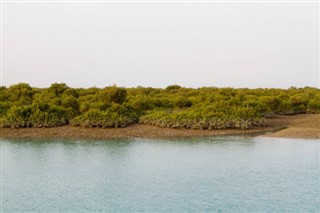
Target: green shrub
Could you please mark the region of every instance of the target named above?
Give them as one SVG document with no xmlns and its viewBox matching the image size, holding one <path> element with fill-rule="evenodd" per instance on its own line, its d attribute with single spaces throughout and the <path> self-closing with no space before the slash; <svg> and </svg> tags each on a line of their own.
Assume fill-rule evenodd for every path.
<svg viewBox="0 0 320 213">
<path fill-rule="evenodd" d="M 138 121 L 138 117 L 136 112 L 134 108 L 130 106 L 126 105 L 123 105 L 115 104 L 107 110 L 106 111 L 102 111 L 97 109 L 92 109 L 87 112 L 84 114 L 77 117 L 72 120 L 72 124 L 75 126 L 92 127 L 99 127 L 108 128 L 113 127 L 117 128 L 120 127 L 124 127 L 137 122 Z"/>
<path fill-rule="evenodd" d="M 245 129 L 266 124 L 263 117 L 278 114 L 320 113 L 320 89 L 308 87 L 303 88 L 275 89 L 244 89 L 204 87 L 196 89 L 182 87 L 178 85 L 170 85 L 166 89 L 137 87 L 133 88 L 124 88 L 113 86 L 102 88 L 70 88 L 64 83 L 54 83 L 48 88 L 32 88 L 29 84 L 21 83 L 7 87 L 0 87 L 0 126 L 17 128 L 28 127 L 53 127 L 68 124 L 71 120 L 73 125 L 89 127 L 122 127 L 139 122 L 159 126 L 173 128 L 198 129 L 215 129 L 236 128 Z"/>
</svg>

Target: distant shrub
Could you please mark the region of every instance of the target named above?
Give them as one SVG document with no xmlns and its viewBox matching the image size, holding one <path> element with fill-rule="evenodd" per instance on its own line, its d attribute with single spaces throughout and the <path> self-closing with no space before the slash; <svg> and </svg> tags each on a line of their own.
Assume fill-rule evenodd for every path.
<svg viewBox="0 0 320 213">
<path fill-rule="evenodd" d="M 33 127 L 55 127 L 63 125 L 68 124 L 68 118 L 72 116 L 72 109 L 65 109 L 62 107 L 57 106 L 39 105 L 30 105 L 28 106 L 12 106 L 1 119 L 1 126 L 4 127 L 16 128 Z"/>
<path fill-rule="evenodd" d="M 163 112 L 156 112 L 145 115 L 140 118 L 140 123 L 145 124 L 153 125 L 161 127 L 173 128 L 184 129 L 227 129 L 231 128 L 236 129 L 248 129 L 254 126 L 265 126 L 266 124 L 264 119 L 260 117 L 257 117 L 255 113 L 251 110 L 248 109 L 244 111 L 240 110 L 231 114 L 225 114 L 221 112 L 216 112 L 204 113 L 204 111 L 190 111 L 171 113 Z"/>
<path fill-rule="evenodd" d="M 180 108 L 188 108 L 192 106 L 192 101 L 187 98 L 181 97 L 180 97 L 174 100 L 174 106 Z"/>
<path fill-rule="evenodd" d="M 127 92 L 125 88 L 115 87 L 117 86 L 110 86 L 112 87 L 107 87 L 101 90 L 99 94 L 100 100 L 105 103 L 116 103 L 121 104 L 125 102 L 127 97 Z"/>
<path fill-rule="evenodd" d="M 319 113 L 320 111 L 320 95 L 318 96 L 317 96 L 310 100 L 307 106 L 307 111 L 310 113 Z"/>
<path fill-rule="evenodd" d="M 166 90 L 176 90 L 181 88 L 181 86 L 174 84 L 176 85 L 170 85 L 166 87 Z"/>
<path fill-rule="evenodd" d="M 70 124 L 87 127 L 122 127 L 139 122 L 163 127 L 193 129 L 221 129 L 230 128 L 245 129 L 265 125 L 264 117 L 271 117 L 275 115 L 287 115 L 305 113 L 320 113 L 320 89 L 311 87 L 282 89 L 249 89 L 245 88 L 241 89 L 228 88 L 206 87 L 195 89 L 182 87 L 178 85 L 170 85 L 166 89 L 138 87 L 134 88 L 124 88 L 113 86 L 102 88 L 71 88 L 63 83 L 54 83 L 48 88 L 32 88 L 29 84 L 20 83 L 9 87 L 0 87 L 0 126 L 16 128 L 31 127 L 52 127 Z"/>
<path fill-rule="evenodd" d="M 103 111 L 96 109 L 92 109 L 90 110 L 84 114 L 74 118 L 71 123 L 75 126 L 92 127 L 99 127 L 108 128 L 113 127 L 117 128 L 120 127 L 124 127 L 137 122 L 138 121 L 138 117 L 136 112 L 134 108 L 130 106 L 126 105 L 124 105 L 114 104 L 112 107 L 105 111 Z"/>
</svg>

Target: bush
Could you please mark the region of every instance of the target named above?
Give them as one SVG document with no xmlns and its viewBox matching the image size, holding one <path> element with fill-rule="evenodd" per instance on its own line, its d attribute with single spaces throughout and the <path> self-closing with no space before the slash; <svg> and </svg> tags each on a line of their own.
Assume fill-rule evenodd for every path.
<svg viewBox="0 0 320 213">
<path fill-rule="evenodd" d="M 310 113 L 319 113 L 320 111 L 320 96 L 316 96 L 316 97 L 310 100 L 307 106 L 307 111 Z"/>
<path fill-rule="evenodd" d="M 29 119 L 30 116 L 32 112 L 32 108 L 29 106 L 12 106 L 7 112 L 3 121 L 2 126 L 5 127 L 17 128 L 24 127 L 31 127 L 32 125 Z"/>
<path fill-rule="evenodd" d="M 121 88 L 114 86 L 110 86 L 112 87 L 107 87 L 100 91 L 99 97 L 100 95 L 100 100 L 105 103 L 116 103 L 121 104 L 125 102 L 127 97 L 127 92 L 125 88 Z"/>
<path fill-rule="evenodd" d="M 134 88 L 124 88 L 113 86 L 102 88 L 70 88 L 65 84 L 54 83 L 49 88 L 39 89 L 24 83 L 20 83 L 9 87 L 0 87 L 0 122 L 2 127 L 20 128 L 25 127 L 53 127 L 68 124 L 71 120 L 73 125 L 92 127 L 123 127 L 138 122 L 159 126 L 174 128 L 199 129 L 215 129 L 236 128 L 245 129 L 266 124 L 263 117 L 278 114 L 320 113 L 320 89 L 308 87 L 303 88 L 275 89 L 244 89 L 205 87 L 195 89 L 182 87 L 178 85 L 171 85 L 164 89 L 138 87 Z"/>
<path fill-rule="evenodd" d="M 113 127 L 117 128 L 120 127 L 124 127 L 137 122 L 138 121 L 138 117 L 136 112 L 134 108 L 130 106 L 126 105 L 124 105 L 114 104 L 112 107 L 105 111 L 103 111 L 96 109 L 92 109 L 87 112 L 84 114 L 77 117 L 72 120 L 72 124 L 75 126 L 92 127 L 99 127 L 108 128 Z"/>
<path fill-rule="evenodd" d="M 69 120 L 68 120 L 72 115 L 72 109 L 64 109 L 63 107 L 55 106 L 51 106 L 43 104 L 43 105 L 16 106 L 12 106 L 1 119 L 1 126 L 4 127 L 18 128 L 31 127 L 55 127 L 63 125 L 68 124 Z"/>
<path fill-rule="evenodd" d="M 170 90 L 168 91 L 172 90 L 176 90 L 181 88 L 181 86 L 174 84 L 176 85 L 170 85 L 166 87 L 166 90 Z"/>
<path fill-rule="evenodd" d="M 196 111 L 192 110 L 181 112 L 176 112 L 170 113 L 162 111 L 160 112 L 155 112 L 145 115 L 140 118 L 140 123 L 145 124 L 153 125 L 161 127 L 173 128 L 184 129 L 227 129 L 231 128 L 238 129 L 248 129 L 254 126 L 262 126 L 266 125 L 265 121 L 261 117 L 257 116 L 256 112 L 252 109 L 248 109 L 250 108 L 244 110 L 242 109 L 235 111 L 229 113 L 231 114 L 226 114 L 222 112 L 212 112 L 206 113 L 202 110 Z"/>
</svg>

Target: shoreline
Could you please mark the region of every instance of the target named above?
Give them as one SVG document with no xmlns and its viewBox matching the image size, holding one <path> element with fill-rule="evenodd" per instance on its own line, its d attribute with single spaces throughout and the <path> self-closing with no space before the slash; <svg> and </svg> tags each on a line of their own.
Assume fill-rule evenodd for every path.
<svg viewBox="0 0 320 213">
<path fill-rule="evenodd" d="M 245 135 L 269 137 L 296 138 L 301 138 L 320 139 L 320 114 L 299 114 L 301 115 L 287 116 L 276 116 L 273 118 L 267 119 L 268 125 L 267 127 L 257 127 L 247 130 L 230 129 L 220 130 L 195 130 L 175 129 L 163 128 L 154 126 L 139 124 L 135 124 L 122 128 L 92 128 L 74 127 L 69 125 L 65 126 L 50 128 L 22 128 L 18 129 L 4 128 L 0 128 L 0 138 L 61 138 L 106 139 L 135 138 L 166 138 L 189 137 L 215 136 L 232 135 Z"/>
</svg>

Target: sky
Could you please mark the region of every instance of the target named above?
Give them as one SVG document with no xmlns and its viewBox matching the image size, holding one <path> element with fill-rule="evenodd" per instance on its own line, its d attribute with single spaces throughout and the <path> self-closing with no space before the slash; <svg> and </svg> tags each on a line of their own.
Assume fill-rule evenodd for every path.
<svg viewBox="0 0 320 213">
<path fill-rule="evenodd" d="M 2 82 L 6 87 L 23 81 L 35 87 L 46 87 L 55 82 L 63 82 L 72 87 L 103 87 L 114 84 L 126 87 L 164 87 L 174 84 L 189 87 L 213 86 L 217 87 L 276 88 L 302 87 L 306 86 L 319 87 L 319 2 L 302 2 L 298 3 L 288 2 L 242 2 L 228 3 L 214 2 L 210 3 L 190 2 L 153 2 L 142 3 L 136 2 L 118 3 L 58 2 L 12 2 L 8 1 L 2 3 Z"/>
</svg>

